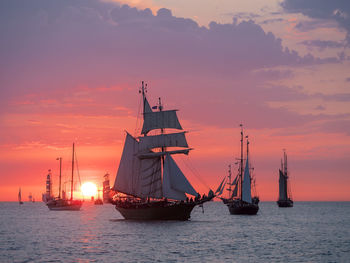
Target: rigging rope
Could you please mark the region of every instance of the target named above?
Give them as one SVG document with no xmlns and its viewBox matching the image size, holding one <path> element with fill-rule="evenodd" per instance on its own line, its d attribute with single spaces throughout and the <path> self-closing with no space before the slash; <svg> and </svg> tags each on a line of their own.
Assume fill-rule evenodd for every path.
<svg viewBox="0 0 350 263">
<path fill-rule="evenodd" d="M 141 109 L 141 105 L 142 97 L 139 101 L 138 108 L 137 117 L 135 126 L 134 137 L 137 137 L 138 132 L 139 128 L 138 126 L 139 122 L 139 118 Z"/>
<path fill-rule="evenodd" d="M 188 156 L 185 162 L 185 158 L 182 156 L 181 155 L 181 160 L 186 166 L 197 178 L 204 186 L 210 190 L 212 189 L 210 188 L 199 174 L 198 172 L 193 165 L 190 160 Z"/>
</svg>

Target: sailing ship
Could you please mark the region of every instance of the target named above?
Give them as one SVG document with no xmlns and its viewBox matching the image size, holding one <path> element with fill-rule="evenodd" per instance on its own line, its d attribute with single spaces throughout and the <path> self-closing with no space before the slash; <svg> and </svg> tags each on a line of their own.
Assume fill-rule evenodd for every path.
<svg viewBox="0 0 350 263">
<path fill-rule="evenodd" d="M 279 169 L 279 198 L 277 202 L 278 206 L 281 207 L 293 207 L 293 201 L 291 195 L 290 185 L 288 182 L 288 178 L 289 178 L 288 174 L 287 165 L 287 155 L 285 151 L 284 152 L 284 156 L 282 161 L 281 159 L 281 169 Z"/>
<path fill-rule="evenodd" d="M 18 201 L 21 206 L 23 203 L 21 195 L 21 188 L 19 188 L 18 197 Z"/>
<path fill-rule="evenodd" d="M 65 198 L 61 198 L 61 177 L 62 157 L 56 159 L 60 161 L 59 187 L 59 193 L 58 197 L 48 201 L 46 204 L 50 210 L 62 211 L 63 210 L 76 211 L 80 210 L 80 209 L 82 205 L 82 201 L 80 200 L 74 200 L 73 198 L 74 186 L 73 188 L 74 182 L 74 171 L 75 151 L 74 144 L 73 142 L 72 161 L 72 165 L 71 186 L 71 196 L 69 200 Z"/>
<path fill-rule="evenodd" d="M 101 198 L 100 197 L 100 191 L 103 191 L 98 189 L 98 197 L 94 202 L 95 205 L 103 205 L 103 202 Z"/>
<path fill-rule="evenodd" d="M 253 215 L 257 214 L 259 208 L 258 204 L 259 200 L 258 197 L 252 198 L 251 192 L 252 186 L 251 181 L 251 170 L 249 160 L 249 143 L 248 136 L 246 136 L 247 140 L 247 150 L 245 167 L 243 170 L 243 137 L 244 139 L 243 130 L 243 126 L 241 123 L 241 156 L 240 160 L 239 173 L 236 177 L 231 185 L 234 185 L 234 189 L 229 199 L 230 200 L 222 200 L 228 206 L 230 214 L 240 214 Z"/>
<path fill-rule="evenodd" d="M 127 132 L 123 151 L 113 188 L 112 189 L 118 193 L 112 202 L 125 219 L 144 220 L 188 220 L 193 209 L 196 205 L 200 205 L 214 198 L 214 193 L 211 189 L 206 197 L 200 198 L 200 196 L 187 179 L 176 163 L 172 156 L 175 154 L 188 154 L 192 149 L 188 146 L 185 135 L 185 131 L 165 133 L 165 129 L 170 129 L 183 130 L 177 117 L 176 110 L 163 110 L 163 106 L 160 98 L 157 106 L 151 108 L 146 96 L 147 86 L 142 81 L 142 86 L 138 92 L 142 94 L 143 106 L 143 124 L 141 134 L 137 139 Z M 186 194 L 193 196 L 194 198 L 189 199 Z M 149 135 L 150 131 L 154 132 L 154 135 Z"/>
</svg>

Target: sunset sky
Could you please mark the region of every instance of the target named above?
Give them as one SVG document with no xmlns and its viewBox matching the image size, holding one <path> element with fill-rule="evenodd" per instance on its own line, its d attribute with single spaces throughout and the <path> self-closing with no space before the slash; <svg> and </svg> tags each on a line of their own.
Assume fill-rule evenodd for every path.
<svg viewBox="0 0 350 263">
<path fill-rule="evenodd" d="M 199 193 L 208 192 L 205 184 L 215 189 L 239 155 L 240 123 L 244 125 L 246 134 L 250 137 L 250 156 L 255 172 L 258 193 L 263 201 L 276 200 L 278 195 L 278 172 L 283 149 L 287 150 L 293 196 L 296 201 L 309 200 L 350 201 L 350 2 L 346 0 L 339 1 L 317 0 L 250 1 L 244 0 L 152 0 L 143 1 L 55 0 L 1 0 L 0 8 L 0 201 L 16 201 L 19 186 L 26 200 L 30 191 L 38 201 L 45 190 L 45 180 L 48 169 L 52 169 L 56 191 L 60 164 L 55 158 L 63 157 L 63 176 L 68 179 L 71 162 L 71 146 L 75 142 L 81 180 L 93 182 L 102 186 L 103 175 L 108 171 L 113 184 L 121 155 L 126 130 L 135 136 L 139 135 L 139 89 L 142 80 L 148 83 L 148 98 L 152 107 L 161 96 L 165 109 L 179 109 L 178 115 L 182 126 L 187 132 L 188 145 L 195 149 L 187 156 L 174 157 Z"/>
</svg>

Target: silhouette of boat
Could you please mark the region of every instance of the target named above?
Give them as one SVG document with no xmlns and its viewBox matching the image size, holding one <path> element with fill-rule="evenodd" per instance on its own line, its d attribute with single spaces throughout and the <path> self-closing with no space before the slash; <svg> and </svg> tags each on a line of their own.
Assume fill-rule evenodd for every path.
<svg viewBox="0 0 350 263">
<path fill-rule="evenodd" d="M 249 161 L 249 143 L 248 136 L 246 136 L 247 140 L 247 147 L 246 162 L 244 170 L 243 167 L 243 127 L 241 123 L 241 155 L 240 162 L 239 173 L 231 185 L 234 185 L 234 189 L 230 198 L 223 201 L 228 207 L 230 214 L 237 214 L 254 215 L 258 213 L 259 207 L 258 205 L 259 201 L 258 197 L 252 198 L 251 192 L 252 186 L 251 181 L 251 169 Z"/>
<path fill-rule="evenodd" d="M 140 137 L 136 138 L 127 132 L 123 151 L 114 185 L 112 189 L 118 193 L 116 198 L 111 201 L 125 219 L 144 220 L 189 220 L 192 209 L 197 205 L 200 205 L 214 198 L 214 194 L 211 189 L 206 197 L 200 198 L 200 196 L 187 179 L 176 163 L 172 156 L 175 154 L 188 154 L 192 149 L 188 147 L 184 131 L 165 133 L 165 129 L 173 129 L 182 130 L 182 129 L 175 110 L 163 110 L 163 106 L 160 98 L 157 106 L 151 108 L 146 97 L 147 88 L 142 81 L 142 86 L 140 90 L 143 101 L 143 125 Z M 149 135 L 149 131 L 154 131 L 155 135 Z M 194 198 L 189 199 L 186 194 L 192 195 Z M 156 112 L 151 109 L 158 109 Z M 169 146 L 173 150 L 168 150 Z"/>
<path fill-rule="evenodd" d="M 23 203 L 21 195 L 21 188 L 19 188 L 18 197 L 18 201 L 21 206 Z"/>
<path fill-rule="evenodd" d="M 291 192 L 290 185 L 288 182 L 289 177 L 287 167 L 287 155 L 285 151 L 284 152 L 284 157 L 282 161 L 281 159 L 281 169 L 279 169 L 279 198 L 276 204 L 280 207 L 293 207 L 293 201 L 291 196 Z"/>
<path fill-rule="evenodd" d="M 71 196 L 69 200 L 61 198 L 61 176 L 62 158 L 56 158 L 60 161 L 60 165 L 59 186 L 59 193 L 58 197 L 53 199 L 49 200 L 46 204 L 50 210 L 61 211 L 65 210 L 66 211 L 79 211 L 82 205 L 82 201 L 80 200 L 74 200 L 73 198 L 74 186 L 73 188 L 74 176 L 74 171 L 75 151 L 74 144 L 73 142 L 72 161 L 72 166 L 71 187 Z"/>
</svg>

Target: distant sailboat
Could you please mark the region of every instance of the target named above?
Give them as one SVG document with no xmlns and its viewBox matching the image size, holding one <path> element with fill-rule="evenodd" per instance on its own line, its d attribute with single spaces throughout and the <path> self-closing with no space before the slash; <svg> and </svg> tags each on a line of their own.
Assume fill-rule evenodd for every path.
<svg viewBox="0 0 350 263">
<path fill-rule="evenodd" d="M 21 188 L 19 188 L 18 197 L 18 201 L 21 206 L 23 203 L 22 201 Z"/>
<path fill-rule="evenodd" d="M 228 206 L 230 214 L 242 214 L 253 215 L 257 214 L 259 208 L 258 203 L 259 201 L 251 195 L 252 186 L 251 181 L 251 170 L 249 162 L 249 142 L 247 138 L 247 152 L 245 168 L 243 170 L 243 129 L 241 124 L 241 151 L 240 166 L 239 173 L 232 183 L 234 185 L 234 189 L 230 198 L 230 200 L 222 200 Z M 237 194 L 240 193 L 240 195 Z"/>
<path fill-rule="evenodd" d="M 73 198 L 74 186 L 73 188 L 74 182 L 74 170 L 75 152 L 74 143 L 73 143 L 72 164 L 71 188 L 71 196 L 69 200 L 65 198 L 65 194 L 64 193 L 64 198 L 61 198 L 61 174 L 62 158 L 57 158 L 60 162 L 60 166 L 59 185 L 59 193 L 58 197 L 51 200 L 47 202 L 47 205 L 50 210 L 55 210 L 59 211 L 64 210 L 71 210 L 69 211 L 76 210 L 74 211 L 80 210 L 80 209 L 82 205 L 82 201 L 80 200 L 74 200 Z"/>
<path fill-rule="evenodd" d="M 288 177 L 287 162 L 287 155 L 285 151 L 284 152 L 284 160 L 281 161 L 281 168 L 279 171 L 279 198 L 277 202 L 278 206 L 281 207 L 293 207 L 293 201 L 291 195 L 290 185 L 289 185 L 288 181 L 289 175 Z"/>
<path fill-rule="evenodd" d="M 172 133 L 165 133 L 166 128 L 182 130 L 175 110 L 164 110 L 159 97 L 159 104 L 153 108 L 158 108 L 158 111 L 153 111 L 149 103 L 145 95 L 146 89 L 142 81 L 142 87 L 140 91 L 143 101 L 143 124 L 141 136 L 136 138 L 128 133 L 126 135 L 125 143 L 113 189 L 114 191 L 118 192 L 119 197 L 113 201 L 117 210 L 127 219 L 146 220 L 188 220 L 194 207 L 210 200 L 214 198 L 214 194 L 211 190 L 207 197 L 199 198 L 200 196 L 187 179 L 178 166 L 172 156 L 175 154 L 188 154 L 191 149 L 188 146 L 184 132 Z M 160 130 L 160 133 L 153 135 L 147 135 L 152 130 Z M 193 196 L 196 200 L 189 199 L 186 194 Z M 167 150 L 168 147 L 177 147 L 172 150 Z"/>
</svg>

